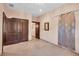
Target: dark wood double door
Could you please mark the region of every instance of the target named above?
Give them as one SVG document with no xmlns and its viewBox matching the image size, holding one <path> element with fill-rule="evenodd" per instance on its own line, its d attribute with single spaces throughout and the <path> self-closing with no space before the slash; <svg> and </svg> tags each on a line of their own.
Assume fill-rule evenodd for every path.
<svg viewBox="0 0 79 59">
<path fill-rule="evenodd" d="M 3 36 L 3 45 L 8 45 L 17 43 L 25 41 L 29 40 L 28 39 L 28 20 L 15 18 L 5 18 L 4 21 Z"/>
</svg>

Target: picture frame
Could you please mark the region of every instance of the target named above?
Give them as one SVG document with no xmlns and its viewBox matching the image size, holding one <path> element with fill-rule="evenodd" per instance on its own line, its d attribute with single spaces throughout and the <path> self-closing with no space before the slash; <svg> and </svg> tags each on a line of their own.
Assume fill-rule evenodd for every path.
<svg viewBox="0 0 79 59">
<path fill-rule="evenodd" d="M 45 31 L 49 31 L 49 22 L 45 22 L 44 25 L 44 29 Z"/>
</svg>

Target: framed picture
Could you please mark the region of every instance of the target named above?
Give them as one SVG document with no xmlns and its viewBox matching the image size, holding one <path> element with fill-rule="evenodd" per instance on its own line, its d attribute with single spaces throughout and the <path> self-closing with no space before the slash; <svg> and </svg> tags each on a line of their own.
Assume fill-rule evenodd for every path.
<svg viewBox="0 0 79 59">
<path fill-rule="evenodd" d="M 44 25 L 44 29 L 45 31 L 49 31 L 49 22 L 45 22 Z"/>
</svg>

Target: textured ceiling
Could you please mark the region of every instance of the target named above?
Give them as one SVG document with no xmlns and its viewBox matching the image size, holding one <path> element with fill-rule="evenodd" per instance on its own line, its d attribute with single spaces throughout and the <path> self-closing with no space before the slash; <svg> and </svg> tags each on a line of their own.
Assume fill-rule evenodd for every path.
<svg viewBox="0 0 79 59">
<path fill-rule="evenodd" d="M 7 5 L 16 10 L 32 13 L 31 14 L 34 16 L 38 16 L 48 11 L 50 11 L 56 9 L 58 7 L 59 7 L 65 3 L 61 4 L 63 3 L 12 3 Z"/>
</svg>

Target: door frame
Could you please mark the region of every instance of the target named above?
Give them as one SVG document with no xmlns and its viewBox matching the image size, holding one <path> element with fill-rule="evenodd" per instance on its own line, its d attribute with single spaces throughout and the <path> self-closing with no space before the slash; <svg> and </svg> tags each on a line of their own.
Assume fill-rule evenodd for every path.
<svg viewBox="0 0 79 59">
<path fill-rule="evenodd" d="M 38 39 L 40 39 L 40 22 L 33 21 L 31 22 L 36 24 L 34 25 L 38 24 L 39 34 Z M 36 35 L 36 28 L 35 31 L 35 38 L 37 38 Z"/>
</svg>

